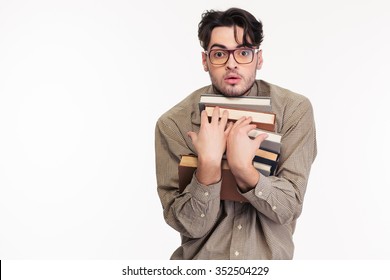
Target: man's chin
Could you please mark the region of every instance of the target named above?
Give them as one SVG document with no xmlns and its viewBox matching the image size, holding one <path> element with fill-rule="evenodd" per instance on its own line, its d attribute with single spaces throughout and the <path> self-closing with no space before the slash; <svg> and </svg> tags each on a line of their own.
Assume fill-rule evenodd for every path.
<svg viewBox="0 0 390 280">
<path fill-rule="evenodd" d="M 248 94 L 254 83 L 254 81 L 249 87 L 241 84 L 240 85 L 236 84 L 232 85 L 226 85 L 226 84 L 221 87 L 215 84 L 213 84 L 215 91 L 225 96 L 230 97 L 236 97 L 243 96 L 247 94 Z"/>
<path fill-rule="evenodd" d="M 228 97 L 236 97 L 244 95 L 248 92 L 248 89 L 244 90 L 237 87 L 228 87 L 230 88 L 225 88 L 225 89 L 220 91 L 222 94 Z"/>
</svg>

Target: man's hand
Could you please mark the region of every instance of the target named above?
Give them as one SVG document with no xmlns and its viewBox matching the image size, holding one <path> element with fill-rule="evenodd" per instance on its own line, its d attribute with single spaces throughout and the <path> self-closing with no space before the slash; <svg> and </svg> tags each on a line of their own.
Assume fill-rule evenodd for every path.
<svg viewBox="0 0 390 280">
<path fill-rule="evenodd" d="M 201 113 L 201 122 L 200 129 L 198 134 L 192 131 L 188 132 L 188 135 L 191 139 L 198 154 L 198 166 L 196 174 L 196 178 L 201 184 L 208 185 L 218 182 L 221 178 L 221 165 L 222 157 L 226 149 L 226 141 L 232 126 L 232 123 L 227 124 L 228 118 L 228 112 L 224 110 L 220 119 L 220 108 L 215 107 L 212 115 L 211 122 L 209 122 L 207 114 L 204 109 Z"/>
<path fill-rule="evenodd" d="M 249 132 L 257 126 L 253 124 L 250 124 L 252 120 L 250 116 L 247 118 L 243 117 L 237 120 L 231 129 L 227 141 L 227 149 L 226 153 L 229 166 L 234 176 L 241 191 L 245 192 L 255 187 L 260 177 L 259 172 L 254 167 L 252 162 L 256 152 L 263 140 L 269 136 L 266 133 L 258 135 L 255 139 L 251 139 L 248 135 Z"/>
</svg>

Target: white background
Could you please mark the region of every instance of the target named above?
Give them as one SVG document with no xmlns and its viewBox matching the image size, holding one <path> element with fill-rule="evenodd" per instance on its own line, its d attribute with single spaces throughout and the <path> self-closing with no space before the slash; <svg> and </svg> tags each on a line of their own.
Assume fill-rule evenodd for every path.
<svg viewBox="0 0 390 280">
<path fill-rule="evenodd" d="M 121 1 L 117 0 L 13 1 L 1 0 L 0 5 L 0 259 L 168 259 L 180 242 L 179 234 L 165 224 L 156 190 L 154 159 L 154 125 L 159 116 L 194 90 L 209 83 L 208 75 L 201 68 L 201 50 L 197 37 L 197 27 L 202 12 L 208 9 L 224 9 L 234 6 L 245 8 L 263 21 L 265 38 L 263 45 L 264 66 L 257 77 L 308 96 L 314 106 L 318 137 L 318 156 L 313 166 L 302 215 L 299 219 L 294 237 L 296 246 L 295 259 L 390 259 L 390 228 L 389 207 L 390 181 L 388 173 L 389 145 L 389 87 L 390 42 L 388 28 L 390 24 L 390 10 L 386 1 L 200 1 Z"/>
</svg>

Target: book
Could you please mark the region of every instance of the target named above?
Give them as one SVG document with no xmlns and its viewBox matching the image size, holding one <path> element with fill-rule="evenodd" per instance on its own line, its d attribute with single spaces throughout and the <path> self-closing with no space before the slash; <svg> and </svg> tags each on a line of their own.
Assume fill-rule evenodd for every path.
<svg viewBox="0 0 390 280">
<path fill-rule="evenodd" d="M 254 164 L 255 168 L 257 163 L 265 165 L 267 167 L 261 167 L 261 169 L 257 168 L 263 175 L 267 176 L 274 175 L 276 169 L 278 165 L 278 160 L 279 154 L 277 154 L 259 149 L 258 149 L 253 159 Z"/>
<path fill-rule="evenodd" d="M 227 97 L 222 95 L 204 94 L 200 98 L 199 105 L 200 111 L 204 110 L 205 106 L 216 106 L 244 110 L 266 112 L 271 112 L 271 98 L 266 96 L 249 96 L 231 97 Z"/>
<path fill-rule="evenodd" d="M 264 150 L 260 148 L 256 151 L 256 152 L 255 156 L 260 157 L 273 161 L 277 161 L 279 154 L 272 152 Z"/>
<path fill-rule="evenodd" d="M 227 200 L 243 202 L 249 201 L 239 193 L 237 189 L 237 184 L 235 179 L 229 168 L 227 161 L 223 159 L 222 164 L 222 177 L 220 199 L 223 200 Z M 186 187 L 191 181 L 193 177 L 194 172 L 197 167 L 197 157 L 193 155 L 183 155 L 179 164 L 178 170 L 179 178 L 179 189 L 180 193 L 183 192 Z"/>
<path fill-rule="evenodd" d="M 227 161 L 222 159 L 222 174 L 221 191 L 220 196 L 221 200 L 229 200 L 234 201 L 247 202 L 248 200 L 239 193 L 237 184 L 233 174 L 231 172 Z M 178 168 L 179 182 L 179 191 L 183 192 L 187 185 L 191 182 L 194 172 L 197 167 L 197 157 L 194 155 L 182 155 Z M 254 161 L 253 164 L 255 168 L 261 172 L 264 176 L 268 176 L 271 172 L 271 166 L 266 164 Z"/>
<path fill-rule="evenodd" d="M 269 176 L 272 174 L 272 166 L 270 164 L 264 163 L 257 161 L 253 161 L 253 166 L 263 175 L 268 177 Z"/>
<path fill-rule="evenodd" d="M 242 117 L 252 117 L 252 123 L 256 125 L 257 128 L 269 131 L 274 131 L 275 129 L 275 114 L 270 112 L 259 112 L 243 110 L 226 108 L 224 107 L 220 107 L 220 112 L 227 110 L 229 114 L 229 120 L 234 121 L 236 121 Z M 216 107 L 212 106 L 205 106 L 205 110 L 209 118 L 210 116 L 211 118 L 214 108 Z"/>
<path fill-rule="evenodd" d="M 251 130 L 248 134 L 249 137 L 254 138 L 260 134 L 264 133 L 268 133 L 268 136 L 265 140 L 264 139 L 260 145 L 261 149 L 275 153 L 280 154 L 281 146 L 281 138 L 282 138 L 280 134 L 275 133 L 259 129 L 255 129 Z"/>
<path fill-rule="evenodd" d="M 228 97 L 220 95 L 204 94 L 200 96 L 199 107 L 200 111 L 205 110 L 209 118 L 211 118 L 215 107 L 218 106 L 221 114 L 226 109 L 229 114 L 229 120 L 234 122 L 243 117 L 252 117 L 252 123 L 256 125 L 256 128 L 249 132 L 248 136 L 253 138 L 262 133 L 268 133 L 267 139 L 263 140 L 252 161 L 254 167 L 264 176 L 270 176 L 274 174 L 278 164 L 279 156 L 281 149 L 281 136 L 275 132 L 276 122 L 276 115 L 271 111 L 271 97 L 250 97 L 246 96 L 236 97 Z M 237 184 L 234 177 L 229 168 L 225 155 L 222 162 L 222 175 L 221 200 L 226 200 L 247 201 L 238 191 Z M 180 191 L 183 191 L 190 182 L 197 167 L 197 160 L 196 156 L 183 156 L 179 166 L 179 181 Z M 189 161 L 193 162 L 191 166 L 186 165 Z M 185 176 L 185 181 L 182 180 Z"/>
<path fill-rule="evenodd" d="M 257 149 L 256 153 L 253 159 L 253 163 L 254 167 L 260 171 L 263 175 L 267 176 L 272 175 L 273 171 L 277 165 L 277 161 L 279 156 L 279 154 L 278 154 L 264 150 L 260 149 Z M 226 160 L 226 154 L 223 155 L 223 160 L 227 161 Z"/>
</svg>

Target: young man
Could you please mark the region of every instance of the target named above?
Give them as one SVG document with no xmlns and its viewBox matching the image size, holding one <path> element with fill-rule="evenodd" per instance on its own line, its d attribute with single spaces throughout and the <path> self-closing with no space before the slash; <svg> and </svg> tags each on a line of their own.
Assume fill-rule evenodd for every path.
<svg viewBox="0 0 390 280">
<path fill-rule="evenodd" d="M 260 80 L 255 80 L 256 72 L 262 68 L 262 52 L 259 48 L 263 38 L 262 23 L 245 10 L 233 8 L 224 12 L 210 11 L 203 14 L 198 33 L 201 44 L 205 51 L 202 55 L 203 69 L 209 73 L 212 84 L 194 92 L 159 118 L 156 127 L 156 137 L 155 141 L 158 193 L 162 203 L 166 222 L 181 234 L 182 244 L 172 255 L 171 259 L 292 259 L 294 250 L 292 237 L 297 219 L 301 213 L 303 200 L 312 163 L 316 155 L 315 127 L 312 108 L 308 99 L 303 96 Z M 228 112 L 215 108 L 210 122 L 204 110 L 201 114 L 198 105 L 200 96 L 205 93 L 229 96 L 271 96 L 272 110 L 276 115 L 276 130 L 282 137 L 282 147 L 279 160 L 279 166 L 274 176 L 263 176 L 253 166 L 252 161 L 256 151 L 267 135 L 263 133 L 252 140 L 247 133 L 255 127 L 251 122 L 251 118 L 242 118 L 234 123 L 228 122 Z M 220 199 L 221 179 L 221 160 L 225 151 L 228 163 L 237 183 L 237 189 L 249 202 L 242 203 Z M 178 190 L 178 166 L 181 155 L 196 154 L 198 158 L 198 166 L 190 183 L 181 194 Z"/>
</svg>

